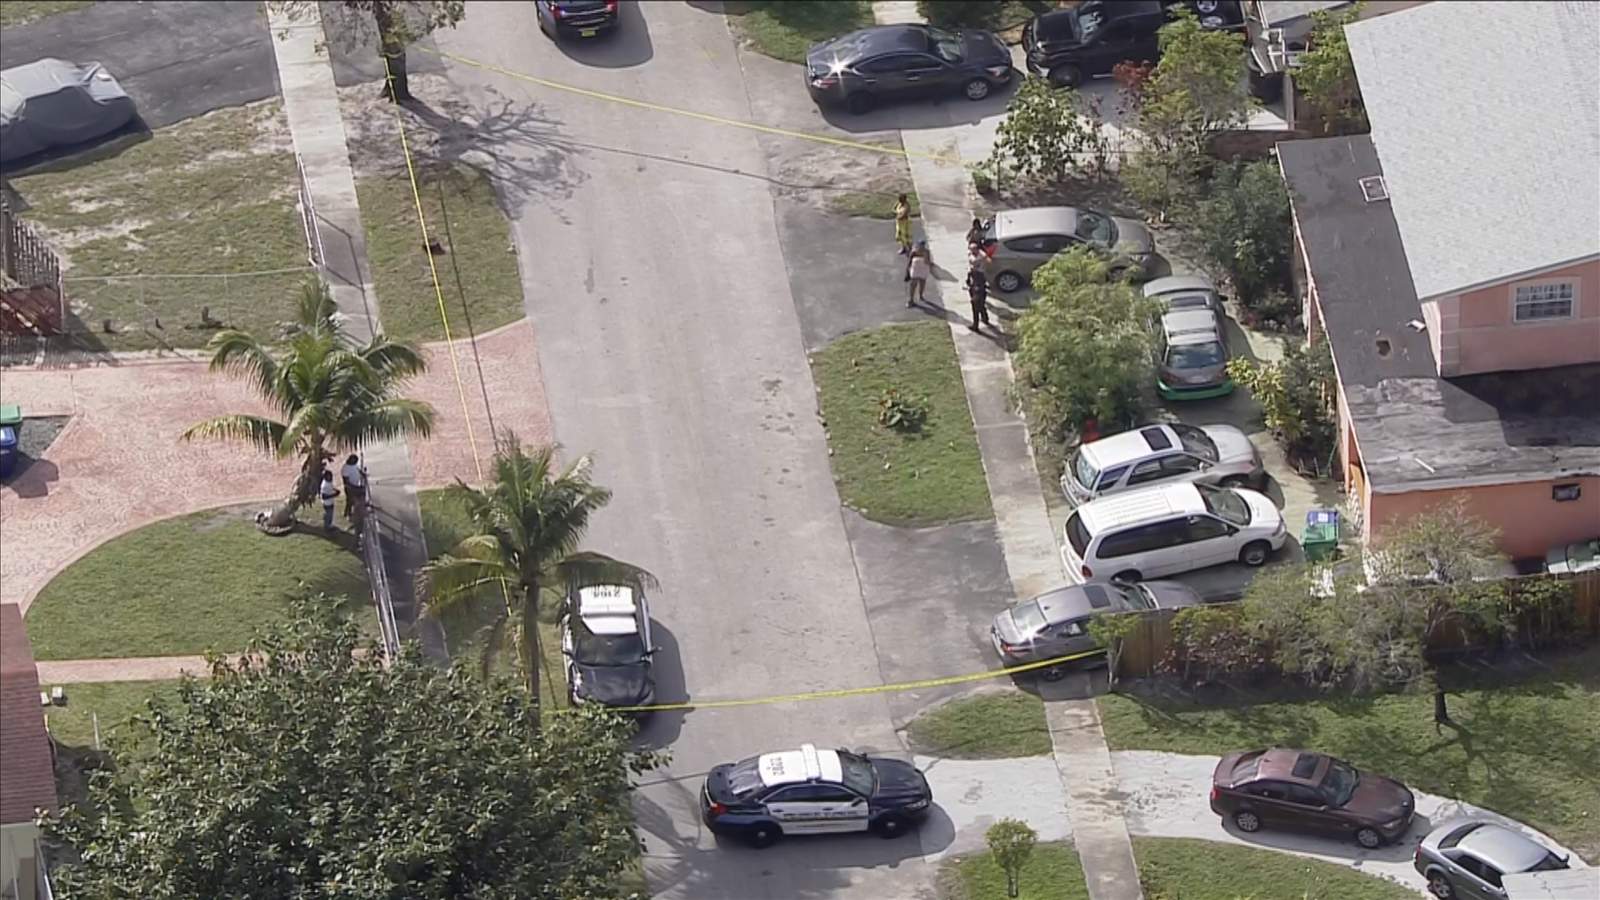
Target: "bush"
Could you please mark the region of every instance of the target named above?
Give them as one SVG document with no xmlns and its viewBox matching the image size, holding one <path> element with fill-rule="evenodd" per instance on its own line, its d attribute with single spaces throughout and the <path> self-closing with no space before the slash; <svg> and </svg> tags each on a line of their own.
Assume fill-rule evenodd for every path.
<svg viewBox="0 0 1600 900">
<path fill-rule="evenodd" d="M 880 397 L 878 422 L 890 429 L 904 433 L 913 433 L 921 430 L 929 417 L 930 405 L 927 397 L 904 394 L 899 389 L 890 387 L 885 389 Z"/>
<path fill-rule="evenodd" d="M 1001 4 L 995 0 L 918 0 L 917 10 L 931 25 L 947 28 L 961 27 L 976 28 L 993 28 L 998 26 Z"/>
<path fill-rule="evenodd" d="M 1159 665 L 1159 671 L 1176 676 L 1186 683 L 1201 683 L 1257 674 L 1271 667 L 1270 646 L 1258 636 L 1258 630 L 1250 627 L 1243 614 L 1243 608 L 1239 604 L 1205 605 L 1180 609 L 1171 621 L 1173 640 Z"/>
<path fill-rule="evenodd" d="M 1308 105 L 1318 120 L 1317 129 L 1324 135 L 1366 133 L 1369 128 L 1353 63 L 1349 51 L 1344 28 L 1360 14 L 1362 4 L 1358 3 L 1338 12 L 1319 10 L 1312 13 L 1314 23 L 1308 42 L 1308 49 L 1302 54 L 1294 78 L 1295 85 L 1304 95 Z"/>
<path fill-rule="evenodd" d="M 1101 121 L 1097 102 L 1090 97 L 1080 105 L 1076 91 L 1053 87 L 1045 79 L 1029 77 L 1009 103 L 1006 115 L 998 127 L 990 165 L 1004 165 L 1021 177 L 1036 178 L 1049 182 L 1061 181 L 1072 175 L 1104 175 L 1109 169 L 1109 145 L 1100 128 Z"/>
<path fill-rule="evenodd" d="M 1309 464 L 1313 468 L 1332 451 L 1336 434 L 1333 409 L 1335 385 L 1332 358 L 1325 340 L 1308 349 L 1298 344 L 1289 345 L 1282 360 L 1265 363 L 1255 363 L 1241 357 L 1228 363 L 1228 373 L 1237 382 L 1247 387 L 1262 408 L 1264 422 L 1283 446 L 1292 463 Z"/>
<path fill-rule="evenodd" d="M 1275 162 L 1269 159 L 1219 168 L 1212 180 L 1206 198 L 1194 205 L 1193 226 L 1201 236 L 1208 259 L 1227 274 L 1239 303 L 1246 309 L 1254 309 L 1273 292 L 1289 290 L 1292 246 L 1292 225 L 1289 196 Z"/>
<path fill-rule="evenodd" d="M 1016 364 L 1024 384 L 1033 390 L 1032 407 L 1036 418 L 1048 424 L 1051 439 L 1062 441 L 1089 419 L 1108 424 L 1133 420 L 1140 414 L 1145 386 L 1151 376 L 1153 338 L 1150 329 L 1152 306 L 1127 282 L 1108 282 L 1106 263 L 1084 248 L 1076 248 L 1054 258 L 1034 273 L 1035 303 L 1019 318 Z"/>
</svg>

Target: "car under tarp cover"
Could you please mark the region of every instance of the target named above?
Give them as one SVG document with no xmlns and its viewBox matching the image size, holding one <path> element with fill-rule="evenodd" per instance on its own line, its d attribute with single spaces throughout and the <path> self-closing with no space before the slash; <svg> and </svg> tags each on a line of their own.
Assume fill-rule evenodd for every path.
<svg viewBox="0 0 1600 900">
<path fill-rule="evenodd" d="M 134 116 L 134 104 L 113 76 L 98 63 L 80 65 L 49 57 L 33 63 L 0 71 L 0 160 L 14 160 L 48 148 L 80 143 L 116 131 Z"/>
</svg>

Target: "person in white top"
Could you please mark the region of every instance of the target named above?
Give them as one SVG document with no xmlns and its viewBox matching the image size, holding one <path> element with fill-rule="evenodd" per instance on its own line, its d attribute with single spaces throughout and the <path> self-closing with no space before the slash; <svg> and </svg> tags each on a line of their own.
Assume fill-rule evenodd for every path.
<svg viewBox="0 0 1600 900">
<path fill-rule="evenodd" d="M 918 301 L 926 302 L 925 291 L 931 263 L 930 252 L 925 241 L 919 241 L 911 254 L 908 269 L 908 307 L 914 307 Z"/>
<path fill-rule="evenodd" d="M 350 454 L 341 469 L 341 473 L 346 501 L 344 515 L 353 522 L 358 508 L 364 503 L 366 494 L 366 474 L 358 455 Z"/>
<path fill-rule="evenodd" d="M 325 530 L 334 531 L 335 501 L 340 492 L 334 483 L 334 477 L 332 471 L 324 470 L 322 474 L 321 481 L 318 491 L 323 508 L 323 522 Z"/>
</svg>

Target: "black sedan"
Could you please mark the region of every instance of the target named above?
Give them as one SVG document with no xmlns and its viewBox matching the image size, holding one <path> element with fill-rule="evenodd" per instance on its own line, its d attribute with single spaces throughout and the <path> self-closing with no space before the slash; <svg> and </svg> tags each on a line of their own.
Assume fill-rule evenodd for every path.
<svg viewBox="0 0 1600 900">
<path fill-rule="evenodd" d="M 785 835 L 870 832 L 885 838 L 898 837 L 925 818 L 932 804 L 932 793 L 924 774 L 913 765 L 899 760 L 862 755 L 843 750 L 820 750 L 808 743 L 797 750 L 768 753 L 711 768 L 701 794 L 701 817 L 713 833 L 742 838 L 757 848 L 769 846 Z"/>
<path fill-rule="evenodd" d="M 1013 72 L 1009 50 L 996 35 L 986 31 L 951 32 L 920 24 L 872 26 L 811 47 L 807 55 L 807 86 L 814 101 L 821 105 L 842 105 L 853 113 L 865 113 L 883 100 L 962 94 L 973 101 L 985 99 L 995 87 L 1008 83 Z"/>
<path fill-rule="evenodd" d="M 534 8 L 541 31 L 552 39 L 575 37 L 580 38 L 592 38 L 611 32 L 617 27 L 619 19 L 619 0 L 535 0 Z"/>
</svg>

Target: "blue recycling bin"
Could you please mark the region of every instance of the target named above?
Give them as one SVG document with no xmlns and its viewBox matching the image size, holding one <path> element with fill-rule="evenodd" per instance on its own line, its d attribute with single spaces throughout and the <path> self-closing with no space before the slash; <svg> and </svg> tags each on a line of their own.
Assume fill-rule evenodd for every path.
<svg viewBox="0 0 1600 900">
<path fill-rule="evenodd" d="M 0 426 L 0 479 L 9 478 L 15 469 L 18 455 L 18 437 L 16 429 L 11 425 Z"/>
</svg>

